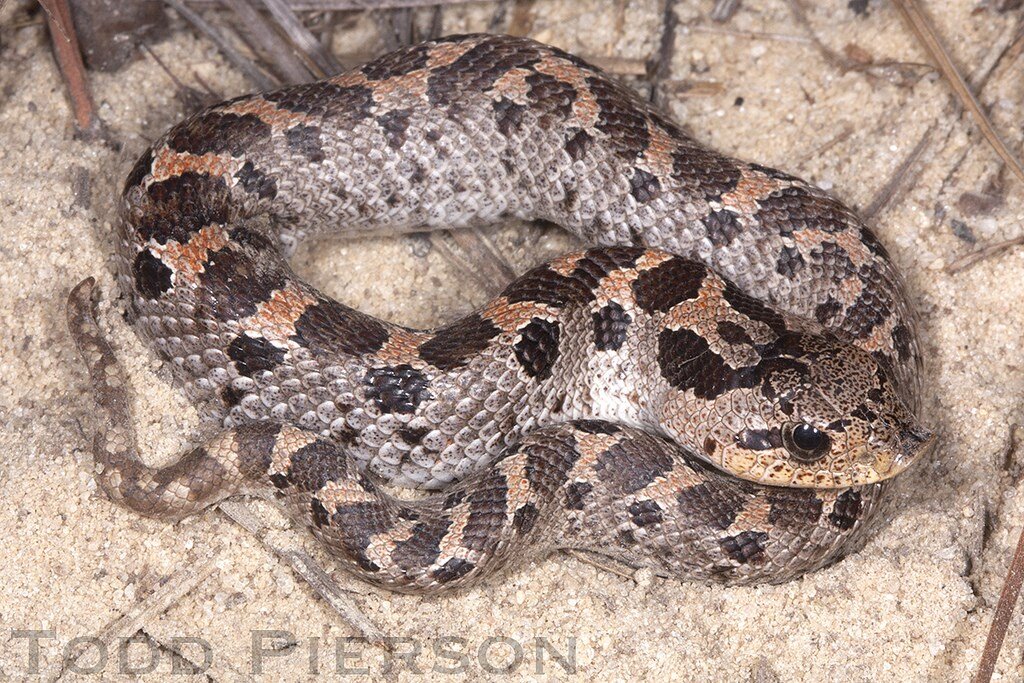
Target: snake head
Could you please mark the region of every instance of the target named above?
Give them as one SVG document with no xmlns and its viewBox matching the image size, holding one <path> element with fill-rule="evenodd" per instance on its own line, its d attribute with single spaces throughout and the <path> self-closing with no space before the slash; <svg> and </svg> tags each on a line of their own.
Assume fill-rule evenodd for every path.
<svg viewBox="0 0 1024 683">
<path fill-rule="evenodd" d="M 690 447 L 720 469 L 744 479 L 770 485 L 797 487 L 831 488 L 867 485 L 899 474 L 924 453 L 934 438 L 931 432 L 922 427 L 899 394 L 887 371 L 867 352 L 829 336 L 790 333 L 759 349 L 760 361 L 753 365 L 733 370 L 717 396 L 697 396 L 693 390 L 669 393 L 661 423 L 667 432 L 682 445 Z"/>
</svg>

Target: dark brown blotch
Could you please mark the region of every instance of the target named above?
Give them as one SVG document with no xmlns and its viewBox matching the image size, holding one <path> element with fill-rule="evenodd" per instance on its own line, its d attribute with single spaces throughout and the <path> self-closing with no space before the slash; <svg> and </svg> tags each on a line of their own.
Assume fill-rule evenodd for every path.
<svg viewBox="0 0 1024 683">
<path fill-rule="evenodd" d="M 739 388 L 750 388 L 759 382 L 761 375 L 758 365 L 733 370 L 716 352 L 712 352 L 706 338 L 688 329 L 675 330 L 664 329 L 658 338 L 657 360 L 662 375 L 671 386 L 682 391 L 693 390 L 695 397 L 712 400 L 728 390 Z"/>
<path fill-rule="evenodd" d="M 406 141 L 411 111 L 406 109 L 394 109 L 386 112 L 376 117 L 376 121 L 381 128 L 387 140 L 388 146 L 396 150 L 400 149 Z"/>
<path fill-rule="evenodd" d="M 508 486 L 504 476 L 499 472 L 494 471 L 484 478 L 469 497 L 468 516 L 462 530 L 461 545 L 468 549 L 485 553 L 494 548 L 506 521 L 505 514 Z M 450 495 L 445 501 L 445 509 L 451 509 Z"/>
<path fill-rule="evenodd" d="M 291 455 L 287 475 L 288 479 L 297 490 L 310 493 L 315 493 L 324 487 L 328 482 L 339 480 L 347 474 L 346 456 L 337 445 L 325 439 L 317 439 L 299 448 Z"/>
<path fill-rule="evenodd" d="M 142 215 L 133 218 L 142 240 L 153 239 L 162 245 L 172 240 L 183 244 L 187 243 L 193 234 L 211 224 L 224 225 L 229 218 L 229 200 L 227 186 L 222 176 L 212 177 L 188 171 L 151 185 L 147 189 L 149 204 Z"/>
<path fill-rule="evenodd" d="M 502 293 L 509 303 L 528 302 L 535 302 L 561 308 L 571 303 L 581 303 L 591 301 L 595 296 L 589 286 L 578 278 L 562 276 L 545 264 L 529 271 L 508 285 Z"/>
<path fill-rule="evenodd" d="M 780 250 L 776 262 L 776 272 L 785 277 L 791 278 L 803 270 L 806 265 L 806 261 L 798 248 L 789 246 L 783 246 Z"/>
<path fill-rule="evenodd" d="M 152 254 L 149 249 L 145 249 L 136 256 L 132 266 L 132 273 L 135 287 L 138 293 L 149 299 L 157 299 L 172 287 L 172 270 L 163 261 Z"/>
<path fill-rule="evenodd" d="M 706 484 L 700 484 L 695 486 L 680 489 L 676 498 L 681 518 L 689 520 L 688 524 L 696 528 L 707 526 L 720 530 L 728 529 L 735 521 L 744 502 L 735 492 L 719 487 Z"/>
<path fill-rule="evenodd" d="M 506 98 L 503 97 L 493 102 L 492 106 L 496 123 L 499 131 L 504 137 L 511 137 L 513 133 L 517 133 L 521 127 L 528 109 L 527 105 L 518 104 Z"/>
<path fill-rule="evenodd" d="M 593 434 L 613 435 L 621 432 L 621 427 L 613 423 L 601 420 L 574 420 L 571 424 L 574 428 L 582 432 Z"/>
<path fill-rule="evenodd" d="M 728 344 L 733 345 L 746 345 L 751 346 L 755 343 L 744 327 L 732 321 L 726 320 L 721 320 L 716 324 L 716 329 L 721 339 Z"/>
<path fill-rule="evenodd" d="M 145 178 L 151 171 L 153 160 L 153 150 L 149 147 L 136 162 L 128 175 L 124 187 L 125 192 L 134 187 L 140 185 Z"/>
<path fill-rule="evenodd" d="M 814 491 L 781 488 L 777 489 L 767 489 L 769 506 L 768 523 L 781 529 L 790 529 L 798 531 L 813 527 L 820 519 L 823 507 L 822 501 L 816 496 Z"/>
<path fill-rule="evenodd" d="M 432 576 L 439 584 L 447 584 L 465 576 L 471 572 L 475 567 L 473 563 L 467 560 L 460 558 L 450 558 L 443 566 L 438 568 L 433 571 Z"/>
<path fill-rule="evenodd" d="M 273 450 L 276 444 L 282 425 L 274 422 L 256 422 L 243 425 L 238 428 L 236 436 L 239 448 L 239 468 L 242 474 L 253 480 L 265 475 L 270 466 Z"/>
<path fill-rule="evenodd" d="M 723 538 L 719 540 L 720 547 L 733 561 L 739 564 L 759 564 L 766 559 L 765 548 L 769 538 L 768 534 L 764 532 L 746 531 L 736 535 Z"/>
<path fill-rule="evenodd" d="M 526 77 L 525 81 L 529 89 L 527 96 L 542 113 L 542 125 L 560 122 L 570 117 L 572 113 L 573 105 L 577 98 L 577 92 L 572 85 L 551 75 L 535 71 Z M 551 115 L 557 118 L 550 120 Z"/>
<path fill-rule="evenodd" d="M 398 430 L 398 434 L 405 443 L 410 446 L 416 446 L 420 444 L 425 436 L 430 433 L 431 429 L 427 427 L 412 428 L 410 427 L 403 427 Z"/>
<path fill-rule="evenodd" d="M 862 496 L 856 489 L 848 489 L 837 496 L 833 505 L 833 509 L 828 518 L 832 526 L 839 530 L 846 531 L 853 528 L 860 518 L 862 510 Z"/>
<path fill-rule="evenodd" d="M 642 204 L 647 203 L 657 198 L 661 193 L 661 185 L 659 179 L 651 173 L 639 168 L 635 168 L 633 174 L 630 179 L 630 192 L 637 202 Z"/>
<path fill-rule="evenodd" d="M 594 336 L 595 347 L 599 351 L 616 351 L 620 349 L 625 341 L 632 318 L 619 303 L 612 301 L 593 314 Z"/>
<path fill-rule="evenodd" d="M 707 273 L 707 269 L 702 264 L 675 256 L 653 268 L 640 272 L 632 286 L 637 305 L 647 313 L 666 312 L 681 302 L 696 299 Z"/>
<path fill-rule="evenodd" d="M 578 161 L 584 158 L 590 148 L 594 138 L 584 130 L 580 129 L 570 135 L 566 141 L 565 146 L 566 151 L 573 161 Z"/>
<path fill-rule="evenodd" d="M 241 319 L 253 315 L 260 304 L 270 299 L 273 292 L 284 287 L 286 280 L 285 273 L 279 269 L 265 267 L 245 249 L 239 249 L 237 245 L 230 244 L 208 256 L 204 269 L 199 276 L 198 296 L 201 304 L 205 306 L 213 316 L 222 321 Z"/>
<path fill-rule="evenodd" d="M 533 503 L 526 503 L 520 507 L 515 511 L 512 524 L 514 529 L 521 535 L 528 534 L 534 527 L 537 519 L 539 515 L 539 511 Z"/>
<path fill-rule="evenodd" d="M 248 160 L 234 175 L 246 192 L 257 195 L 260 199 L 272 199 L 276 197 L 277 193 L 277 185 L 275 179 L 256 169 L 252 161 Z"/>
<path fill-rule="evenodd" d="M 681 186 L 703 194 L 707 201 L 721 202 L 722 196 L 736 189 L 742 176 L 741 172 L 735 161 L 713 151 L 696 146 L 688 140 L 681 140 L 676 150 L 672 153 L 673 167 L 673 179 Z"/>
<path fill-rule="evenodd" d="M 452 524 L 451 520 L 431 519 L 419 522 L 414 527 L 408 539 L 397 542 L 392 552 L 391 556 L 396 565 L 407 572 L 421 570 L 433 564 L 438 558 L 440 554 L 440 544 Z"/>
<path fill-rule="evenodd" d="M 632 523 L 638 527 L 644 527 L 652 525 L 659 524 L 663 521 L 663 511 L 656 501 L 648 499 L 634 502 L 628 508 Z"/>
<path fill-rule="evenodd" d="M 634 95 L 623 87 L 601 76 L 588 76 L 585 82 L 596 102 L 599 110 L 596 128 L 608 136 L 606 142 L 617 155 L 628 162 L 633 162 L 646 150 L 650 137 L 647 120 L 643 107 L 637 105 Z"/>
<path fill-rule="evenodd" d="M 180 153 L 189 153 L 200 156 L 209 153 L 218 154 L 226 151 L 233 157 L 239 157 L 252 152 L 263 142 L 269 140 L 272 132 L 271 126 L 253 114 L 239 114 L 206 111 L 198 114 L 173 128 L 168 134 L 167 141 L 168 147 Z"/>
<path fill-rule="evenodd" d="M 830 296 L 825 301 L 817 305 L 815 309 L 814 316 L 817 321 L 823 325 L 829 325 L 843 309 L 842 303 Z"/>
<path fill-rule="evenodd" d="M 554 365 L 559 356 L 559 347 L 560 327 L 558 323 L 538 318 L 533 318 L 530 323 L 520 330 L 520 337 L 514 344 L 513 349 L 516 356 L 527 375 L 539 381 L 545 380 L 552 375 Z"/>
<path fill-rule="evenodd" d="M 291 151 L 301 155 L 308 161 L 312 163 L 323 161 L 325 157 L 320 137 L 322 131 L 319 127 L 302 124 L 298 124 L 286 130 L 285 135 L 288 147 Z"/>
<path fill-rule="evenodd" d="M 336 356 L 339 352 L 355 356 L 359 356 L 379 351 L 389 338 L 389 332 L 386 326 L 376 319 L 333 300 L 324 298 L 306 309 L 295 323 L 296 333 L 291 339 L 308 348 L 318 355 Z"/>
<path fill-rule="evenodd" d="M 426 67 L 428 63 L 431 49 L 431 44 L 419 44 L 388 53 L 362 66 L 360 70 L 367 79 L 373 81 L 383 80 L 405 75 Z"/>
<path fill-rule="evenodd" d="M 374 367 L 367 370 L 363 380 L 366 398 L 375 402 L 382 412 L 387 413 L 409 414 L 414 412 L 422 401 L 432 398 L 429 381 L 423 373 L 406 363 L 395 366 Z"/>
<path fill-rule="evenodd" d="M 379 571 L 379 567 L 366 556 L 366 551 L 373 537 L 392 531 L 394 518 L 385 506 L 378 502 L 360 502 L 339 505 L 330 518 L 332 534 L 336 535 L 341 544 L 342 556 L 347 557 L 356 563 L 363 571 L 374 572 Z"/>
<path fill-rule="evenodd" d="M 774 332 L 778 335 L 783 335 L 789 331 L 782 316 L 756 299 L 749 296 L 743 292 L 730 281 L 726 281 L 723 293 L 723 298 L 735 310 L 754 321 L 764 323 Z"/>
<path fill-rule="evenodd" d="M 709 212 L 701 220 L 706 229 L 708 238 L 715 247 L 728 246 L 744 230 L 736 215 L 731 211 L 722 209 Z"/>
<path fill-rule="evenodd" d="M 566 487 L 565 492 L 565 508 L 572 510 L 583 510 L 585 506 L 587 495 L 593 491 L 593 485 L 588 482 L 573 482 Z"/>
<path fill-rule="evenodd" d="M 418 346 L 418 353 L 423 360 L 443 371 L 454 369 L 466 365 L 470 359 L 484 351 L 502 332 L 493 322 L 474 313 L 437 330 L 432 337 Z"/>
<path fill-rule="evenodd" d="M 318 81 L 311 83 L 292 86 L 263 95 L 264 99 L 287 111 L 308 114 L 318 118 L 342 116 L 355 121 L 363 120 L 369 117 L 374 102 L 372 89 L 364 85 L 340 86 L 328 81 Z"/>
<path fill-rule="evenodd" d="M 247 334 L 241 334 L 230 343 L 227 349 L 227 356 L 234 361 L 236 369 L 240 375 L 251 377 L 263 372 L 272 370 L 282 363 L 285 356 L 285 350 L 278 347 L 262 336 L 254 337 Z"/>
<path fill-rule="evenodd" d="M 620 442 L 609 447 L 599 455 L 595 467 L 610 490 L 615 493 L 626 494 L 635 492 L 647 486 L 659 477 L 663 476 L 673 468 L 673 460 L 667 449 L 641 450 L 631 448 Z"/>
</svg>

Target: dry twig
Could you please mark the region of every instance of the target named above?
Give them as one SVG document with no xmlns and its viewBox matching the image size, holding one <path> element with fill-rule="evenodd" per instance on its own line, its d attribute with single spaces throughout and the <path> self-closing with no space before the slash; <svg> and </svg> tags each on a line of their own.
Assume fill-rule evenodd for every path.
<svg viewBox="0 0 1024 683">
<path fill-rule="evenodd" d="M 174 574 L 147 597 L 135 603 L 120 617 L 109 623 L 95 637 L 105 645 L 107 651 L 114 651 L 118 640 L 130 637 L 143 628 L 147 623 L 165 612 L 214 571 L 214 562 L 221 551 L 221 547 L 216 547 L 197 560 L 190 563 Z M 48 674 L 44 676 L 44 680 L 55 680 L 60 678 L 66 670 L 88 651 L 92 645 L 92 640 L 68 651 L 65 655 Z"/>
<path fill-rule="evenodd" d="M 340 617 L 370 643 L 387 646 L 388 640 L 384 633 L 371 622 L 319 564 L 316 560 L 300 549 L 284 548 L 273 543 L 267 537 L 266 528 L 245 502 L 225 501 L 218 506 L 230 519 L 257 538 L 262 544 L 290 566 Z"/>
<path fill-rule="evenodd" d="M 936 124 L 932 123 L 922 136 L 908 155 L 894 170 L 885 184 L 878 190 L 870 203 L 861 213 L 862 217 L 868 222 L 872 222 L 894 199 L 899 194 L 911 186 L 918 175 L 910 172 L 916 165 L 924 153 L 936 128 Z"/>
<path fill-rule="evenodd" d="M 274 86 L 274 82 L 249 59 L 237 49 L 215 28 L 195 11 L 188 7 L 180 0 L 163 0 L 198 30 L 212 40 L 231 63 L 242 72 L 261 90 L 269 90 Z"/>
<path fill-rule="evenodd" d="M 256 9 L 249 0 L 222 0 L 224 6 L 232 11 L 243 25 L 248 33 L 250 47 L 262 50 L 274 59 L 274 64 L 285 82 L 294 84 L 309 81 L 315 72 L 299 57 L 288 43 Z M 247 37 L 243 33 L 243 41 Z"/>
<path fill-rule="evenodd" d="M 68 89 L 74 115 L 76 128 L 79 134 L 91 137 L 100 133 L 100 124 L 90 92 L 78 41 L 67 0 L 40 0 L 40 4 L 45 10 L 55 57 Z"/>
<path fill-rule="evenodd" d="M 951 274 L 956 273 L 969 268 L 983 261 L 993 257 L 1015 246 L 1024 245 L 1024 235 L 1020 235 L 1009 239 L 990 244 L 967 254 L 951 262 L 945 266 L 945 271 Z"/>
<path fill-rule="evenodd" d="M 987 141 L 998 155 L 1010 168 L 1019 179 L 1024 183 L 1024 169 L 1003 142 L 993 127 L 989 118 L 957 69 L 931 23 L 921 9 L 916 0 L 894 0 L 895 5 L 926 51 L 934 61 L 962 104 L 972 115 Z"/>
<path fill-rule="evenodd" d="M 1024 529 L 1022 529 L 995 611 L 974 683 L 989 683 L 993 674 L 1004 639 L 1017 602 L 1024 577 Z"/>
</svg>

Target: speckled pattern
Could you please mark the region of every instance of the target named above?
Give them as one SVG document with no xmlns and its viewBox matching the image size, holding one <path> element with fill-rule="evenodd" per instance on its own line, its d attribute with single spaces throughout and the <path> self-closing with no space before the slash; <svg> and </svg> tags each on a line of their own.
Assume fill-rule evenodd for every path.
<svg viewBox="0 0 1024 683">
<path fill-rule="evenodd" d="M 498 567 L 514 548 L 584 547 L 681 576 L 726 582 L 781 581 L 827 563 L 853 548 L 890 478 L 916 459 L 931 438 L 914 420 L 920 352 L 898 276 L 876 238 L 841 203 L 790 175 L 709 152 L 627 90 L 572 55 L 523 39 L 475 34 L 410 47 L 327 81 L 232 100 L 195 115 L 167 133 L 138 161 L 125 186 L 119 280 L 137 327 L 177 371 L 193 399 L 212 402 L 227 431 L 170 467 L 155 471 L 140 465 L 124 404 L 124 380 L 92 318 L 88 280 L 70 298 L 70 321 L 109 419 L 94 448 L 110 495 L 143 513 L 179 517 L 233 493 L 276 493 L 357 573 L 385 587 L 435 591 L 469 582 Z M 550 220 L 603 247 L 567 255 L 529 272 L 479 312 L 429 333 L 384 323 L 326 297 L 293 276 L 284 258 L 301 238 L 340 225 L 353 232 L 469 226 L 509 215 Z M 397 504 L 375 488 L 377 480 L 432 489 L 459 482 L 439 498 L 416 506 Z M 673 448 L 637 427 L 673 440 Z"/>
</svg>

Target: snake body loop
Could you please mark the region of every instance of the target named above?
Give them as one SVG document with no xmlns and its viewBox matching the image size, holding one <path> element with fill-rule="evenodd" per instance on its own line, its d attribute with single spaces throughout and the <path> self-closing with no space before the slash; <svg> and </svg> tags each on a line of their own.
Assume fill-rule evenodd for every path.
<svg viewBox="0 0 1024 683">
<path fill-rule="evenodd" d="M 89 367 L 104 422 L 93 445 L 103 487 L 112 498 L 144 514 L 176 519 L 239 492 L 279 499 L 354 572 L 371 582 L 398 590 L 430 592 L 468 584 L 516 560 L 560 547 L 585 548 L 681 577 L 732 583 L 782 581 L 834 561 L 859 543 L 890 479 L 917 458 L 932 436 L 915 421 L 921 351 L 899 276 L 876 237 L 840 202 L 790 175 L 708 151 L 633 93 L 571 54 L 522 38 L 471 34 L 409 47 L 330 79 L 217 104 L 172 128 L 140 158 L 125 183 L 118 249 L 118 281 L 134 325 L 225 430 L 166 468 L 143 465 L 127 413 L 126 378 L 94 321 L 91 279 L 78 286 L 69 298 L 69 325 Z M 554 221 L 595 246 L 532 269 L 477 312 L 432 332 L 387 324 L 327 297 L 294 276 L 285 259 L 300 239 L 328 232 L 397 232 L 483 225 L 507 216 Z M 392 499 L 380 484 L 444 490 L 416 503 Z"/>
</svg>

